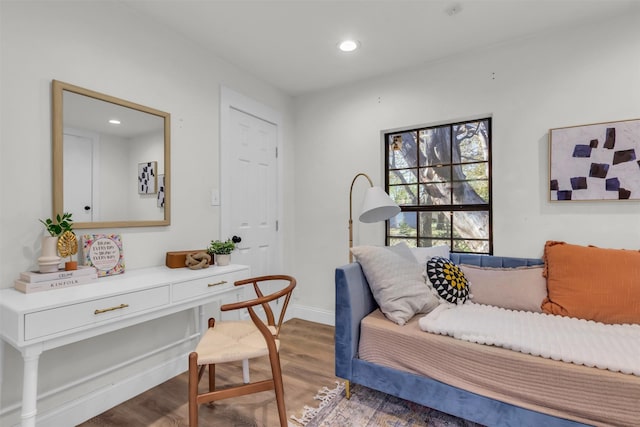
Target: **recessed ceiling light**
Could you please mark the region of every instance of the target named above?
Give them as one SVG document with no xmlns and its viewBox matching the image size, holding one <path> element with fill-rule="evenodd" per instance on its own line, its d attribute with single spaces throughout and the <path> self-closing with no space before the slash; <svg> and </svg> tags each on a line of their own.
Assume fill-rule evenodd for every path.
<svg viewBox="0 0 640 427">
<path fill-rule="evenodd" d="M 358 41 L 354 40 L 343 40 L 345 41 L 340 42 L 338 46 L 339 49 L 344 52 L 351 52 L 359 48 L 360 43 Z"/>
<path fill-rule="evenodd" d="M 121 124 L 120 120 L 114 119 L 110 119 L 109 122 L 111 124 L 117 125 Z"/>
</svg>

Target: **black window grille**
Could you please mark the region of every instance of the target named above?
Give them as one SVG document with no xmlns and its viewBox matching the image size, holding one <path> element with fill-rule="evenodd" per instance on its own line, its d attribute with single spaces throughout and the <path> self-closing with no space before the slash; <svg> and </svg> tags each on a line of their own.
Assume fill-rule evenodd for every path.
<svg viewBox="0 0 640 427">
<path fill-rule="evenodd" d="M 385 134 L 386 170 L 385 187 L 390 196 L 402 209 L 398 215 L 387 222 L 386 243 L 392 245 L 404 241 L 411 247 L 422 247 L 447 244 L 453 252 L 493 254 L 491 184 L 491 117 L 475 120 L 399 131 Z"/>
</svg>

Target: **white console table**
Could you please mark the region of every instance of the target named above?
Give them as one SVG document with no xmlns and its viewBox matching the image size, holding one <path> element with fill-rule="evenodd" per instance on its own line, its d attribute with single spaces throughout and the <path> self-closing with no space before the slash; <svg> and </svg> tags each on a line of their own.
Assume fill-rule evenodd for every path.
<svg viewBox="0 0 640 427">
<path fill-rule="evenodd" d="M 220 266 L 197 270 L 191 270 L 186 268 L 172 269 L 163 266 L 127 271 L 121 275 L 101 278 L 94 283 L 73 287 L 29 294 L 25 294 L 12 289 L 0 290 L 0 337 L 21 352 L 24 362 L 22 408 L 22 427 L 32 427 L 36 426 L 37 403 L 38 359 L 44 351 L 86 339 L 188 309 L 199 307 L 200 332 L 206 325 L 202 306 L 221 299 L 234 292 L 241 294 L 242 289 L 234 287 L 233 282 L 249 277 L 249 267 L 241 265 Z"/>
</svg>

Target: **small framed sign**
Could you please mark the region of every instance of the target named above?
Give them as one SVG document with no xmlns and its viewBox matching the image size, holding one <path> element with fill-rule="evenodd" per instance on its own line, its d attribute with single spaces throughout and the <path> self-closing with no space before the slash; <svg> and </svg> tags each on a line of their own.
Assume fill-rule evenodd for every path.
<svg viewBox="0 0 640 427">
<path fill-rule="evenodd" d="M 82 256 L 83 264 L 95 267 L 97 271 L 98 277 L 120 274 L 124 272 L 125 267 L 122 240 L 120 235 L 116 234 L 96 234 L 92 235 L 82 235 Z"/>
</svg>

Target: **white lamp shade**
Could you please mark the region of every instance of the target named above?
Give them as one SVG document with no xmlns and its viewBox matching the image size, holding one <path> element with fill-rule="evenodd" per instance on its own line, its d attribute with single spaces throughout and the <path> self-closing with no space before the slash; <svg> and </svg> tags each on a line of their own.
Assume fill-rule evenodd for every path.
<svg viewBox="0 0 640 427">
<path fill-rule="evenodd" d="M 365 194 L 364 200 L 359 218 L 360 221 L 366 223 L 373 223 L 386 220 L 391 218 L 398 214 L 401 210 L 400 208 L 380 186 L 374 186 L 369 188 Z"/>
</svg>

